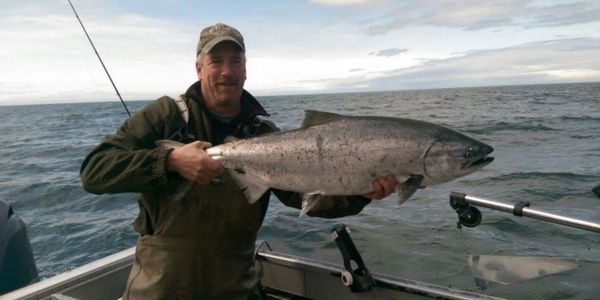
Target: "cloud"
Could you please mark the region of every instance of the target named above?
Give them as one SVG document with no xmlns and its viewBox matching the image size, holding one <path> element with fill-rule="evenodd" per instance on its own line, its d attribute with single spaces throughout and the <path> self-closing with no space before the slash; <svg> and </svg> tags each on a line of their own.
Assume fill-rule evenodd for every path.
<svg viewBox="0 0 600 300">
<path fill-rule="evenodd" d="M 0 42 L 3 46 L 0 52 L 0 82 L 4 83 L 0 97 L 0 103 L 19 103 L 23 101 L 59 101 L 83 99 L 94 100 L 117 100 L 115 93 L 75 17 L 68 9 L 61 14 L 40 14 L 23 10 L 20 14 L 0 17 Z M 122 95 L 127 99 L 147 99 L 162 95 L 195 80 L 195 74 L 193 69 L 194 53 L 197 32 L 191 30 L 182 22 L 164 20 L 136 15 L 125 14 L 115 16 L 108 22 L 102 17 L 91 15 L 84 19 L 85 26 Z"/>
<path fill-rule="evenodd" d="M 311 3 L 320 5 L 331 6 L 335 6 L 339 7 L 344 6 L 358 6 L 371 5 L 385 3 L 390 2 L 386 0 L 310 0 Z"/>
<path fill-rule="evenodd" d="M 529 43 L 516 46 L 497 49 L 470 51 L 461 56 L 445 59 L 428 60 L 417 66 L 386 71 L 343 78 L 315 79 L 330 90 L 353 90 L 357 91 L 394 90 L 404 89 L 458 87 L 517 84 L 528 84 L 568 82 L 581 82 L 600 81 L 600 43 L 600 38 L 581 38 L 577 39 L 566 39 Z"/>
<path fill-rule="evenodd" d="M 192 1 L 176 1 L 177 5 L 169 5 L 163 0 L 135 0 L 140 6 L 118 1 L 86 1 L 74 3 L 124 99 L 153 99 L 164 94 L 172 95 L 180 92 L 196 79 L 193 59 L 199 28 L 222 20 L 244 31 L 248 49 L 248 80 L 245 86 L 255 94 L 276 94 L 394 89 L 527 83 L 598 80 L 598 22 L 598 3 L 587 1 L 534 1 L 524 2 L 511 0 L 499 2 L 461 1 L 328 1 L 324 0 L 302 1 L 265 10 L 255 4 L 252 11 L 243 6 L 232 12 L 222 8 L 223 14 L 204 16 Z M 0 104 L 26 101 L 117 100 L 115 93 L 67 3 L 63 0 L 41 0 L 33 4 L 21 1 L 8 2 L 6 8 L 0 11 Z M 233 6 L 214 2 L 215 6 Z M 366 34 L 371 30 L 378 34 Z"/>
<path fill-rule="evenodd" d="M 375 52 L 373 52 L 369 53 L 369 55 L 378 56 L 383 56 L 388 57 L 395 56 L 408 51 L 408 49 L 390 48 L 382 50 Z"/>
<path fill-rule="evenodd" d="M 528 1 L 514 0 L 481 2 L 477 0 L 467 1 L 421 1 L 405 2 L 394 10 L 368 22 L 366 30 L 369 34 L 384 34 L 391 31 L 411 26 L 427 26 L 457 28 L 467 30 L 478 30 L 490 28 L 500 28 L 510 26 L 525 28 L 551 27 L 586 23 L 600 21 L 600 3 L 592 1 L 583 1 L 550 5 L 544 5 L 538 1 Z"/>
<path fill-rule="evenodd" d="M 600 21 L 600 4 L 597 2 L 583 2 L 568 3 L 542 7 L 529 7 L 520 17 L 525 19 L 530 18 L 530 23 L 524 23 L 522 27 L 546 27 L 565 26 L 569 25 Z"/>
</svg>

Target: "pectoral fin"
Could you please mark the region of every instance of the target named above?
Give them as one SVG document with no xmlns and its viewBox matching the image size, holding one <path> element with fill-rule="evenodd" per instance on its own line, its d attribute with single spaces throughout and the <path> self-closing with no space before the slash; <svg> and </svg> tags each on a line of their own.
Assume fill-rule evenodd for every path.
<svg viewBox="0 0 600 300">
<path fill-rule="evenodd" d="M 398 200 L 399 204 L 403 203 L 411 197 L 416 191 L 420 187 L 424 177 L 421 175 L 411 175 L 407 180 L 399 184 L 396 188 L 396 192 L 398 196 Z"/>
<path fill-rule="evenodd" d="M 314 192 L 316 193 L 307 193 L 303 195 L 302 202 L 302 207 L 299 216 L 303 216 L 316 206 L 318 203 L 324 199 L 324 195 L 323 194 L 319 192 Z"/>
<path fill-rule="evenodd" d="M 233 179 L 243 192 L 249 204 L 252 204 L 259 200 L 269 188 L 260 178 L 248 175 L 243 170 L 239 169 L 230 169 L 228 171 L 231 178 Z"/>
</svg>

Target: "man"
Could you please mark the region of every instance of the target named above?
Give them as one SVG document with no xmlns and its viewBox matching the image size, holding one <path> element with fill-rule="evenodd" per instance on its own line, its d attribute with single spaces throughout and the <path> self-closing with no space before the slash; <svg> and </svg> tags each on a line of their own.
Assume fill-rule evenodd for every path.
<svg viewBox="0 0 600 300">
<path fill-rule="evenodd" d="M 269 203 L 270 191 L 254 204 L 249 205 L 242 192 L 228 176 L 221 165 L 206 154 L 204 150 L 214 144 L 221 144 L 227 135 L 242 138 L 277 130 L 273 124 L 259 118 L 268 114 L 254 97 L 243 89 L 246 76 L 245 44 L 242 35 L 235 29 L 224 24 L 217 24 L 202 30 L 197 48 L 196 69 L 199 81 L 190 86 L 181 98 L 188 110 L 189 120 L 184 120 L 183 111 L 173 99 L 165 96 L 143 108 L 123 124 L 116 134 L 107 136 L 86 158 L 81 167 L 81 177 L 84 188 L 93 193 L 142 192 L 139 202 L 140 212 L 133 226 L 141 234 L 137 244 L 135 261 L 129 277 L 123 299 L 247 299 L 258 281 L 254 266 L 254 244 Z M 309 216 L 338 217 L 359 213 L 371 200 L 362 196 L 335 197 L 310 211 Z M 392 193 L 397 183 L 393 176 L 375 180 L 370 198 L 380 199 Z M 179 201 L 170 200 L 169 195 L 182 178 L 198 183 Z M 291 192 L 272 190 L 285 205 L 300 208 L 302 195 Z M 180 148 L 169 151 L 155 146 L 155 140 L 174 139 L 188 144 Z"/>
</svg>

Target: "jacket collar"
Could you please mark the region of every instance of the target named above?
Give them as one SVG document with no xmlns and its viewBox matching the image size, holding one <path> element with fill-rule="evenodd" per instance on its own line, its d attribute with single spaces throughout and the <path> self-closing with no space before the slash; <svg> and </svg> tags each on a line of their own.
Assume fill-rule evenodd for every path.
<svg viewBox="0 0 600 300">
<path fill-rule="evenodd" d="M 253 118 L 258 115 L 269 116 L 269 115 L 261 104 L 259 103 L 257 99 L 244 89 L 240 100 L 241 102 L 241 112 L 237 119 L 240 120 L 248 120 Z M 212 113 L 208 110 L 206 106 L 201 92 L 201 88 L 200 81 L 197 81 L 188 88 L 185 95 L 197 103 L 207 114 L 212 115 Z"/>
</svg>

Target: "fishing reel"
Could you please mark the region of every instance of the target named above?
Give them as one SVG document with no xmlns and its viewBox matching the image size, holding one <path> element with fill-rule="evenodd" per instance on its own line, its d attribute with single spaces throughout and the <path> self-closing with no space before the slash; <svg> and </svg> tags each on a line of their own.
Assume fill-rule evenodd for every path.
<svg viewBox="0 0 600 300">
<path fill-rule="evenodd" d="M 482 219 L 481 212 L 475 206 L 471 206 L 465 199 L 465 194 L 458 193 L 452 192 L 450 196 L 450 206 L 454 209 L 458 216 L 459 221 L 457 223 L 458 229 L 463 225 L 467 227 L 475 227 L 479 225 Z"/>
</svg>

